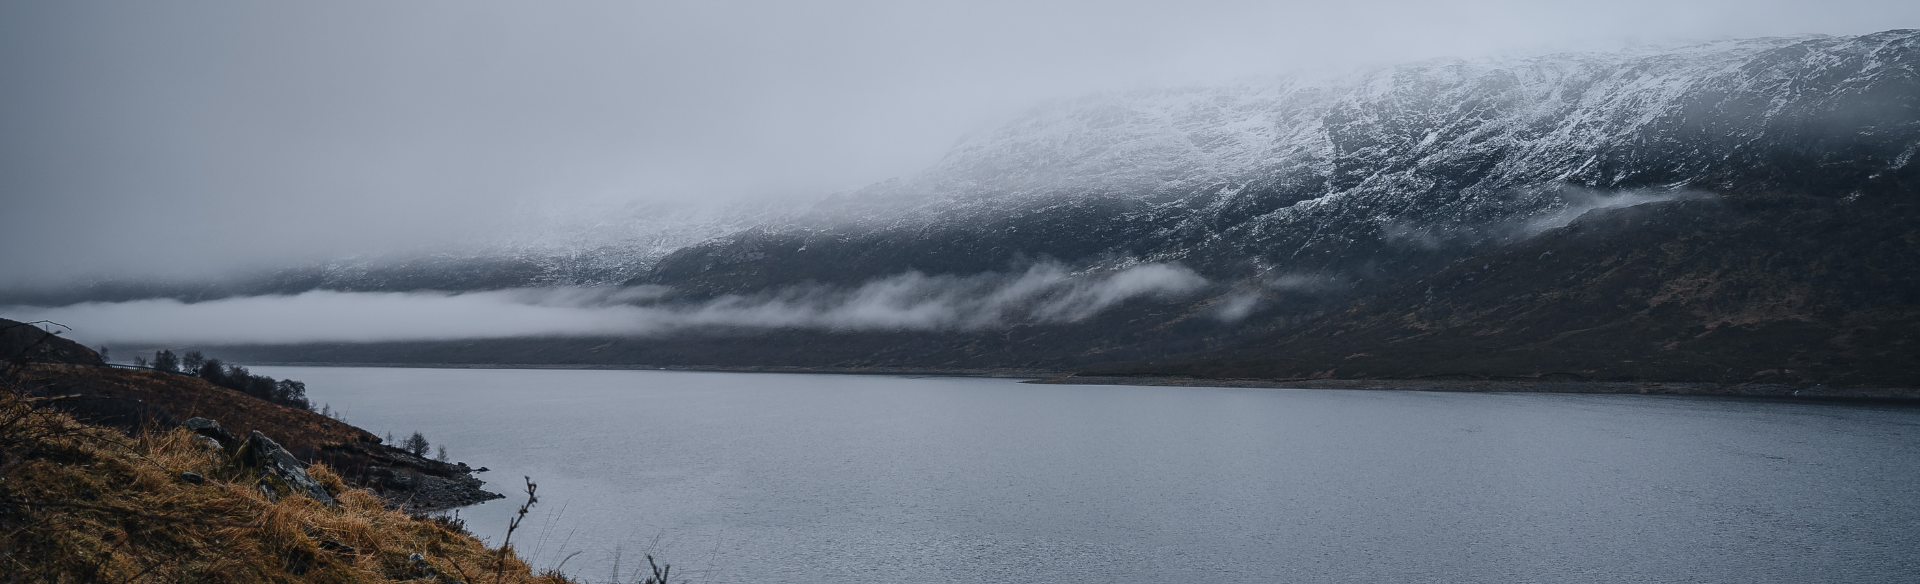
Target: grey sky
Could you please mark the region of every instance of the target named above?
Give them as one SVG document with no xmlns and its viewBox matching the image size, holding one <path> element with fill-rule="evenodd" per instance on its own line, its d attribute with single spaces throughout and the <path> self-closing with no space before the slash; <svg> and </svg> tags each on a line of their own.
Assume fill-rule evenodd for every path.
<svg viewBox="0 0 1920 584">
<path fill-rule="evenodd" d="M 1600 3 L 1358 1 L 1354 2 L 828 2 L 76 2 L 0 3 L 0 286 L 41 284 L 101 274 L 202 274 L 229 267 L 409 248 L 501 230 L 518 209 L 586 200 L 694 201 L 815 196 L 910 172 L 933 161 L 963 133 L 1044 100 L 1103 90 L 1215 82 L 1252 76 L 1504 51 L 1601 49 L 1630 43 L 1809 33 L 1852 34 L 1920 26 L 1920 2 L 1787 2 L 1638 0 Z"/>
</svg>

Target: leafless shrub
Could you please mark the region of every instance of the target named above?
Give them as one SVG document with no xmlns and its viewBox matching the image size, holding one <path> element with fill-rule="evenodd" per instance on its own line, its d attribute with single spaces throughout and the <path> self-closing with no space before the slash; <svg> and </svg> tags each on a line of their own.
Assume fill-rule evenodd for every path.
<svg viewBox="0 0 1920 584">
<path fill-rule="evenodd" d="M 494 570 L 497 583 L 503 574 L 506 557 L 510 552 L 511 538 L 529 511 L 538 501 L 536 494 L 537 486 L 530 478 L 522 476 L 526 483 L 527 500 L 518 510 L 516 514 L 510 521 L 509 526 L 499 549 L 499 553 Z M 416 432 L 415 437 L 420 436 Z"/>
</svg>

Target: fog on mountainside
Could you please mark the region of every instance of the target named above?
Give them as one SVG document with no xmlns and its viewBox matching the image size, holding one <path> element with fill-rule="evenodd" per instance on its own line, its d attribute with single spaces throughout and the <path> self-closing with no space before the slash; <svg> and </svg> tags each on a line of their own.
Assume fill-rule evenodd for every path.
<svg viewBox="0 0 1920 584">
<path fill-rule="evenodd" d="M 848 289 L 814 285 L 722 297 L 699 303 L 671 302 L 672 289 L 664 286 L 536 288 L 467 292 L 359 292 L 308 291 L 297 295 L 236 297 L 190 303 L 169 299 L 80 304 L 56 308 L 14 307 L 8 311 L 32 319 L 114 324 L 92 331 L 91 338 L 116 343 L 248 343 L 363 342 L 559 336 L 618 335 L 646 338 L 698 328 L 961 331 L 997 328 L 1016 323 L 1074 323 L 1115 305 L 1139 297 L 1182 298 L 1206 286 L 1207 280 L 1181 267 L 1149 263 L 1101 274 L 1073 274 L 1057 263 L 1040 263 L 1016 273 L 992 272 L 958 276 L 910 272 Z"/>
</svg>

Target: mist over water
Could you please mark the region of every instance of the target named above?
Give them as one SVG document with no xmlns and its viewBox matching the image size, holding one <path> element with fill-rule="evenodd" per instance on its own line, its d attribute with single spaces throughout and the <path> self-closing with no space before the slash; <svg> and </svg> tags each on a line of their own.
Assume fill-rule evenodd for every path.
<svg viewBox="0 0 1920 584">
<path fill-rule="evenodd" d="M 1729 582 L 1899 581 L 1920 569 L 1911 547 L 1920 531 L 1920 411 L 1913 407 L 1644 396 L 1030 385 L 1000 379 L 618 371 L 374 369 L 258 367 L 263 374 L 305 380 L 311 397 L 375 433 L 420 431 L 459 460 L 493 469 L 481 477 L 507 498 L 460 511 L 471 530 L 498 543 L 524 475 L 540 484 L 541 501 L 513 541 L 537 571 L 575 552 L 567 573 L 606 582 L 618 553 L 627 571 L 649 552 L 700 582 L 1297 582 L 1348 581 L 1555 582 L 1704 581 Z"/>
<path fill-rule="evenodd" d="M 670 301 L 671 289 L 660 286 L 524 289 L 461 293 L 313 291 L 295 295 L 241 297 L 192 303 L 161 299 L 48 307 L 0 306 L 0 313 L 21 320 L 50 320 L 75 328 L 73 337 L 87 343 L 194 343 L 217 344 L 400 341 L 544 336 L 655 335 L 701 327 L 787 328 L 832 330 L 975 330 L 1017 323 L 1068 323 L 1085 319 L 1134 298 L 1183 298 L 1208 285 L 1207 279 L 1179 265 L 1152 263 L 1082 274 L 1055 263 L 1040 263 L 1018 272 L 991 272 L 960 276 L 908 272 L 848 288 L 808 285 L 694 302 Z"/>
</svg>

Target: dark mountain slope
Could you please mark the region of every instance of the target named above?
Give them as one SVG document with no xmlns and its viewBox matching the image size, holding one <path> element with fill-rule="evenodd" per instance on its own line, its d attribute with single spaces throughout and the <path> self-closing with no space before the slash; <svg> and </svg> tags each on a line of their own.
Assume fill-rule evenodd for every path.
<svg viewBox="0 0 1920 584">
<path fill-rule="evenodd" d="M 1555 378 L 1912 386 L 1920 377 L 1920 215 L 1912 192 L 1850 201 L 1783 195 L 1655 203 L 1595 214 L 1535 239 L 1478 256 L 1303 327 L 1273 330 L 1267 337 L 1221 353 L 1170 365 L 1126 365 L 1111 371 L 1139 374 L 1280 378 Z"/>
<path fill-rule="evenodd" d="M 1564 227 L 1461 259 L 1440 270 L 1371 292 L 1363 285 L 1261 291 L 1262 306 L 1237 327 L 1209 316 L 1222 298 L 1173 301 L 1137 300 L 1080 323 L 1018 326 L 979 332 L 712 331 L 664 338 L 510 339 L 453 343 L 340 344 L 226 349 L 252 359 L 293 361 L 775 367 L 886 370 L 899 367 L 957 371 L 1078 369 L 1089 373 L 1240 378 L 1429 378 L 1607 380 L 1904 386 L 1920 383 L 1920 200 L 1912 192 L 1886 191 L 1849 200 L 1782 194 L 1663 201 L 1590 212 Z"/>
</svg>

